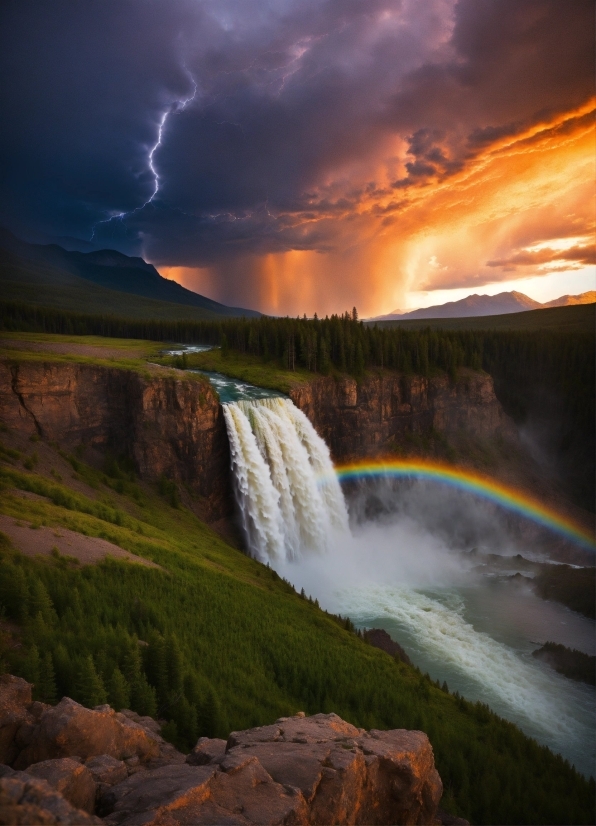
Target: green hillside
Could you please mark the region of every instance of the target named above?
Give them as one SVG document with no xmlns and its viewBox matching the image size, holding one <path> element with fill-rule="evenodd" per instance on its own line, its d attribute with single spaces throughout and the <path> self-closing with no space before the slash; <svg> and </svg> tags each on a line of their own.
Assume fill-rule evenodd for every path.
<svg viewBox="0 0 596 826">
<path fill-rule="evenodd" d="M 448 330 L 490 330 L 505 331 L 509 330 L 522 331 L 547 330 L 571 332 L 593 332 L 596 325 L 596 304 L 546 308 L 493 316 L 488 316 L 456 318 L 378 321 L 364 321 L 367 326 L 376 326 L 381 329 L 403 328 L 412 330 L 429 328 Z"/>
<path fill-rule="evenodd" d="M 35 263 L 8 253 L 0 253 L 0 286 L 3 300 L 22 303 L 27 305 L 79 313 L 105 313 L 139 319 L 177 320 L 181 319 L 195 321 L 220 319 L 221 316 L 207 309 L 160 301 L 103 287 L 77 276 L 43 263 Z"/>
<path fill-rule="evenodd" d="M 267 723 L 300 710 L 310 713 L 333 711 L 363 728 L 418 728 L 429 734 L 446 791 L 442 806 L 477 823 L 592 823 L 594 819 L 594 781 L 587 781 L 565 762 L 478 703 L 468 702 L 370 645 L 354 632 L 349 621 L 326 614 L 268 568 L 232 548 L 183 505 L 189 495 L 165 480 L 153 487 L 138 480 L 128 464 L 113 457 L 94 458 L 83 447 L 72 456 L 36 437 L 30 441 L 3 428 L 0 450 L 0 517 L 27 527 L 32 535 L 46 526 L 58 536 L 66 528 L 81 535 L 100 537 L 161 567 L 155 569 L 111 558 L 89 566 L 56 552 L 44 557 L 24 556 L 1 534 L 0 652 L 3 668 L 35 682 L 37 697 L 51 702 L 65 693 L 90 706 L 106 701 L 166 719 L 165 733 L 182 748 L 192 747 L 198 735 L 226 736 L 229 731 Z M 153 345 L 136 342 L 136 359 L 140 370 Z M 108 345 L 130 350 L 130 343 L 111 339 Z M 4 358 L 25 358 L 16 352 Z M 37 353 L 49 363 L 54 357 Z"/>
<path fill-rule="evenodd" d="M 229 307 L 185 288 L 176 282 L 162 277 L 154 266 L 137 257 L 131 257 L 117 251 L 107 249 L 84 253 L 67 250 L 55 244 L 45 245 L 31 244 L 21 240 L 5 229 L 0 228 L 0 283 L 4 300 L 75 312 L 102 313 L 138 318 L 202 320 L 235 317 L 259 317 L 260 313 L 245 308 Z"/>
</svg>

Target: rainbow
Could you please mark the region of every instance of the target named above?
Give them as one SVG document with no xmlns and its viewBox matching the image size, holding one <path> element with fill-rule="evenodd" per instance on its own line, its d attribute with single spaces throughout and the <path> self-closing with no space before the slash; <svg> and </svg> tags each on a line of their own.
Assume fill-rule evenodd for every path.
<svg viewBox="0 0 596 826">
<path fill-rule="evenodd" d="M 592 551 L 596 550 L 594 538 L 590 533 L 572 520 L 521 491 L 466 469 L 423 460 L 395 460 L 391 459 L 342 465 L 335 467 L 335 472 L 340 481 L 357 480 L 372 478 L 416 478 L 444 484 L 492 502 L 539 524 Z"/>
</svg>

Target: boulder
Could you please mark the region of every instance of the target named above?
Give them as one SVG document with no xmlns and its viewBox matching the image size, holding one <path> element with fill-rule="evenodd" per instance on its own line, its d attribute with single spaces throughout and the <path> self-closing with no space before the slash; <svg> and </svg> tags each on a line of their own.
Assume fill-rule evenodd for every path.
<svg viewBox="0 0 596 826">
<path fill-rule="evenodd" d="M 94 813 L 96 793 L 96 784 L 90 771 L 78 759 L 68 758 L 59 758 L 41 762 L 28 767 L 27 774 L 46 780 L 51 787 L 61 794 L 72 806 L 90 813 Z"/>
<path fill-rule="evenodd" d="M 308 807 L 302 794 L 298 789 L 275 782 L 264 768 L 257 758 L 251 755 L 230 755 L 221 763 L 221 769 L 213 775 L 208 785 L 209 796 L 193 810 L 191 818 L 187 821 L 177 821 L 201 824 L 258 824 L 287 824 L 287 826 L 307 826 L 309 819 Z M 177 818 L 174 813 L 175 823 Z"/>
<path fill-rule="evenodd" d="M 180 824 L 226 824 L 230 826 L 245 824 L 283 824 L 305 826 L 308 822 L 308 810 L 302 794 L 296 789 L 286 788 L 274 782 L 254 756 L 230 756 L 223 766 L 168 766 L 143 772 L 114 787 L 105 797 L 103 813 L 109 812 L 103 822 L 113 826 L 173 826 Z"/>
<path fill-rule="evenodd" d="M 171 826 L 197 824 L 316 826 L 320 824 L 432 824 L 446 821 L 447 815 L 437 815 L 442 786 L 428 739 L 422 732 L 402 730 L 365 732 L 331 713 L 306 717 L 304 712 L 278 719 L 274 724 L 231 733 L 227 741 L 201 737 L 187 759 L 161 737 L 159 723 L 131 712 L 116 713 L 107 705 L 90 710 L 65 697 L 55 708 L 31 700 L 31 685 L 15 677 L 0 677 L 0 744 L 16 769 L 30 767 L 27 773 L 0 766 L 0 823 L 101 823 L 90 814 L 94 807 L 110 826 Z"/>
<path fill-rule="evenodd" d="M 245 748 L 264 742 L 288 742 L 308 744 L 325 743 L 331 741 L 357 737 L 365 733 L 365 729 L 360 729 L 343 720 L 337 714 L 319 714 L 308 717 L 301 713 L 291 717 L 281 717 L 273 725 L 258 727 L 239 732 L 232 732 L 228 737 L 226 751 L 239 746 Z"/>
<path fill-rule="evenodd" d="M 393 657 L 411 666 L 411 660 L 401 645 L 393 640 L 387 632 L 382 629 L 373 628 L 364 632 L 364 639 L 371 645 L 384 651 Z"/>
<path fill-rule="evenodd" d="M 110 755 L 105 754 L 86 759 L 85 766 L 89 771 L 95 783 L 106 787 L 110 787 L 125 780 L 128 775 L 127 767 L 124 761 L 118 760 Z"/>
<path fill-rule="evenodd" d="M 44 780 L 26 773 L 12 770 L 6 766 L 0 766 L 0 823 L 28 826 L 35 824 L 70 826 L 101 826 L 102 821 L 98 818 L 72 806 L 60 793 L 56 791 Z"/>
<path fill-rule="evenodd" d="M 161 728 L 161 724 L 150 716 L 143 716 L 129 709 L 122 709 L 120 713 L 128 719 L 130 720 L 156 735 L 160 736 Z M 105 709 L 103 708 L 109 709 L 110 705 L 97 707 L 95 710 Z"/>
<path fill-rule="evenodd" d="M 109 814 L 104 821 L 109 824 L 136 823 L 149 824 L 157 821 L 167 812 L 175 811 L 177 813 L 202 800 L 207 796 L 207 784 L 217 769 L 210 767 L 198 767 L 172 765 L 158 768 L 135 774 L 123 782 L 115 786 L 105 794 L 101 805 L 100 814 Z"/>
<path fill-rule="evenodd" d="M 58 704 L 43 711 L 38 723 L 21 738 L 24 746 L 13 763 L 16 769 L 24 769 L 33 763 L 60 757 L 78 756 L 84 760 L 90 757 L 106 754 L 118 759 L 125 759 L 136 755 L 143 763 L 159 756 L 161 738 L 106 706 L 106 710 L 99 711 L 87 709 L 66 696 Z"/>
<path fill-rule="evenodd" d="M 214 738 L 201 737 L 191 752 L 186 758 L 185 762 L 190 765 L 204 765 L 215 762 L 225 756 L 226 748 L 226 741 L 222 739 Z"/>
<path fill-rule="evenodd" d="M 309 807 L 309 822 L 315 824 L 424 824 L 433 822 L 442 793 L 442 783 L 434 765 L 433 752 L 427 736 L 421 732 L 402 730 L 366 732 L 351 725 L 334 714 L 318 714 L 311 717 L 282 718 L 273 725 L 232 733 L 228 739 L 227 756 L 254 755 L 275 782 L 299 788 Z"/>
<path fill-rule="evenodd" d="M 15 743 L 15 736 L 20 726 L 31 718 L 28 710 L 32 703 L 31 691 L 33 686 L 20 678 L 4 673 L 0 678 L 0 764 L 11 764 L 19 751 Z"/>
</svg>

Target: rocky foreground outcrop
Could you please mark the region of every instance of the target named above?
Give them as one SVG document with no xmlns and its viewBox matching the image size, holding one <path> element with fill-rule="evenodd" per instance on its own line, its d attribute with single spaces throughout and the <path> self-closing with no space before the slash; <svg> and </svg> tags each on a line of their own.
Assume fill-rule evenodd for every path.
<svg viewBox="0 0 596 826">
<path fill-rule="evenodd" d="M 272 725 L 231 733 L 227 740 L 201 738 L 186 758 L 161 738 L 157 721 L 125 711 L 117 713 L 108 706 L 86 709 L 65 696 L 55 708 L 31 700 L 31 685 L 18 677 L 0 676 L 0 762 L 0 824 L 109 824 L 113 826 L 174 826 L 186 824 L 286 824 L 293 826 L 313 824 L 435 824 L 442 787 L 428 739 L 422 732 L 402 730 L 365 732 L 333 714 L 280 718 Z"/>
</svg>

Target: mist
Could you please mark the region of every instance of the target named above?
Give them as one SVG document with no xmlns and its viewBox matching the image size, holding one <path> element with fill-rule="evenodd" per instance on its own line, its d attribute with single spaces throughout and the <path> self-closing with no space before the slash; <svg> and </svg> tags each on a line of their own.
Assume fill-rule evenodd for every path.
<svg viewBox="0 0 596 826">
<path fill-rule="evenodd" d="M 480 700 L 543 744 L 562 754 L 586 775 L 594 775 L 595 689 L 565 678 L 530 655 L 549 639 L 594 655 L 594 622 L 556 603 L 543 601 L 533 592 L 527 560 L 548 561 L 548 547 L 525 537 L 517 522 L 494 506 L 463 493 L 425 482 L 407 483 L 382 480 L 349 490 L 350 534 L 333 532 L 326 553 L 304 555 L 298 562 L 274 562 L 277 572 L 318 601 L 324 609 L 349 617 L 358 628 L 381 627 L 403 646 L 415 665 L 471 700 Z"/>
</svg>

